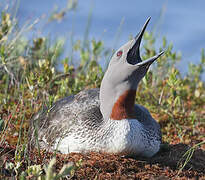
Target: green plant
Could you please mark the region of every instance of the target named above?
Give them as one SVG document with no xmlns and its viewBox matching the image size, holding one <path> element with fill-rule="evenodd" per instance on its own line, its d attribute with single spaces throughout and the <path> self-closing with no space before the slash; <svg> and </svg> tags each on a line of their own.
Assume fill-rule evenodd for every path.
<svg viewBox="0 0 205 180">
<path fill-rule="evenodd" d="M 205 144 L 205 141 L 202 141 L 202 142 L 195 144 L 193 147 L 189 148 L 190 149 L 186 151 L 179 162 L 178 163 L 178 170 L 179 168 L 177 175 L 179 175 L 185 167 L 187 164 L 191 159 L 194 153 L 194 151 L 202 145 Z"/>
</svg>

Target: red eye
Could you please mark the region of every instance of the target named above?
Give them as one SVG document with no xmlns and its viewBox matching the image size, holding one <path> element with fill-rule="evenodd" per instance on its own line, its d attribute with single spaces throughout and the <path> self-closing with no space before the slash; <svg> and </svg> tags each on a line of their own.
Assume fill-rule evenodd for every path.
<svg viewBox="0 0 205 180">
<path fill-rule="evenodd" d="M 122 56 L 122 52 L 123 53 L 121 50 L 117 52 L 117 57 L 118 57 Z"/>
</svg>

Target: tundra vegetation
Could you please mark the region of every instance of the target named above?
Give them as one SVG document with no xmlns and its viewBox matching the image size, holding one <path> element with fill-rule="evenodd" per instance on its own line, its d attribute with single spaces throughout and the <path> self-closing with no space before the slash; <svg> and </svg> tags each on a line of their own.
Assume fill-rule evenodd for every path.
<svg viewBox="0 0 205 180">
<path fill-rule="evenodd" d="M 161 37 L 162 47 L 156 48 L 155 42 L 156 38 L 153 32 L 145 32 L 144 38 L 142 58 L 146 59 L 153 56 L 160 51 L 165 50 L 165 54 L 154 64 L 140 84 L 138 88 L 136 99 L 136 103 L 144 105 L 151 113 L 154 118 L 160 123 L 162 132 L 163 142 L 161 153 L 168 152 L 167 157 L 157 156 L 151 162 L 147 160 L 140 161 L 137 159 L 128 158 L 117 155 L 113 155 L 93 153 L 85 155 L 72 153 L 69 157 L 56 153 L 50 153 L 43 150 L 27 150 L 29 122 L 34 114 L 39 111 L 45 106 L 50 107 L 54 101 L 69 95 L 75 94 L 84 89 L 99 87 L 104 74 L 106 65 L 101 65 L 100 61 L 108 62 L 113 50 L 107 48 L 103 41 L 93 38 L 73 41 L 68 57 L 62 58 L 64 47 L 64 42 L 71 39 L 58 39 L 51 41 L 49 37 L 35 36 L 31 39 L 28 39 L 26 34 L 33 31 L 36 22 L 26 22 L 23 26 L 19 26 L 18 20 L 10 9 L 5 9 L 1 12 L 0 21 L 0 178 L 8 178 L 13 176 L 19 179 L 35 178 L 37 179 L 90 178 L 133 177 L 156 177 L 162 175 L 165 177 L 178 178 L 199 176 L 197 177 L 205 177 L 205 171 L 203 167 L 205 160 L 205 155 L 204 151 L 205 147 L 205 93 L 205 84 L 202 78 L 205 68 L 205 53 L 203 48 L 201 51 L 201 57 L 198 64 L 188 63 L 183 66 L 188 66 L 186 74 L 182 74 L 177 65 L 181 62 L 181 54 L 173 51 L 173 44 L 168 42 L 165 37 Z M 62 10 L 54 12 L 50 17 L 49 21 L 63 20 L 64 13 L 68 14 L 76 8 L 76 1 L 69 1 L 68 7 Z M 193 156 L 198 150 L 198 159 Z M 170 151 L 174 157 L 168 157 Z M 168 163 L 171 158 L 173 161 Z"/>
</svg>

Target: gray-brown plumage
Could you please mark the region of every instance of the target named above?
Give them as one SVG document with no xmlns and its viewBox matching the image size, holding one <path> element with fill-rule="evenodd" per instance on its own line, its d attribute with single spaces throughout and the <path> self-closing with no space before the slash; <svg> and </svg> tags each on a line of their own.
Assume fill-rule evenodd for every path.
<svg viewBox="0 0 205 180">
<path fill-rule="evenodd" d="M 30 140 L 31 146 L 36 146 L 38 141 L 40 148 L 44 148 L 51 151 L 58 150 L 63 153 L 76 152 L 87 152 L 92 151 L 116 153 L 123 153 L 129 155 L 140 155 L 149 157 L 155 154 L 159 149 L 161 141 L 161 134 L 159 125 L 152 117 L 147 109 L 140 105 L 135 105 L 135 97 L 138 84 L 145 75 L 149 67 L 158 57 L 162 55 L 162 52 L 148 60 L 142 61 L 139 54 L 139 48 L 143 33 L 150 19 L 149 17 L 142 29 L 135 38 L 124 45 L 113 55 L 107 70 L 103 78 L 100 89 L 92 89 L 82 91 L 75 95 L 64 98 L 58 101 L 49 109 L 45 109 L 34 117 L 31 122 Z"/>
</svg>

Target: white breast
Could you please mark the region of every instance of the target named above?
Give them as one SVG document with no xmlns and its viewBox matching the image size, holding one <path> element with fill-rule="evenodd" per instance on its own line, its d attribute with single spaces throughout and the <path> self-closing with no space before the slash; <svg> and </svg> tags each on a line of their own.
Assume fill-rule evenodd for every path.
<svg viewBox="0 0 205 180">
<path fill-rule="evenodd" d="M 114 120 L 110 120 L 115 122 L 113 122 L 114 128 L 113 137 L 110 137 L 108 140 L 107 152 L 114 153 L 123 153 L 131 155 L 139 155 L 149 157 L 153 156 L 159 150 L 160 146 L 160 141 L 158 140 L 150 134 L 149 133 L 138 120 L 134 119 L 127 119 L 118 121 Z"/>
</svg>

